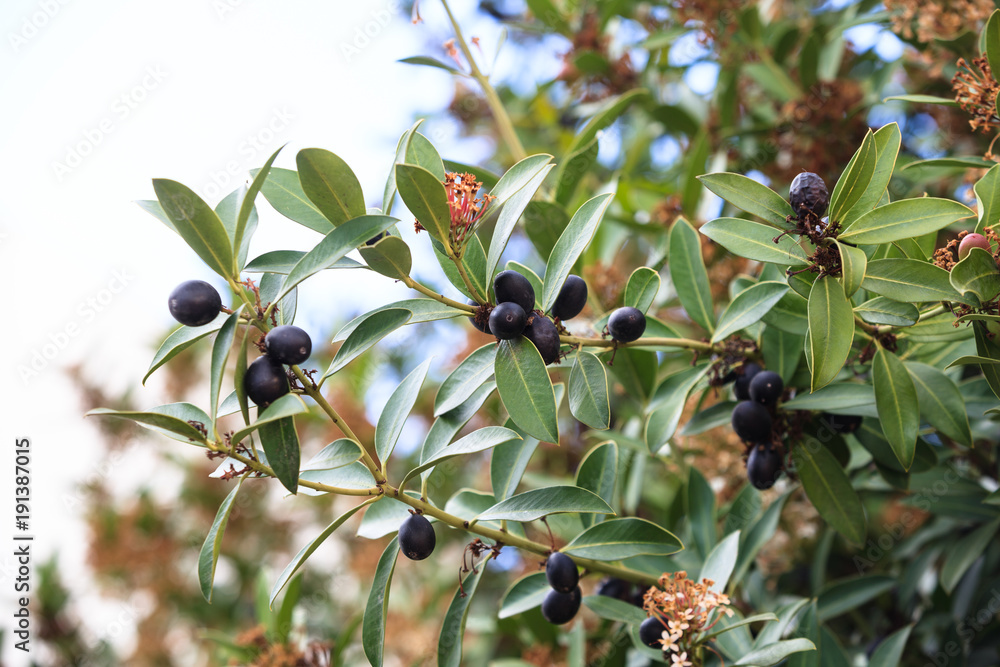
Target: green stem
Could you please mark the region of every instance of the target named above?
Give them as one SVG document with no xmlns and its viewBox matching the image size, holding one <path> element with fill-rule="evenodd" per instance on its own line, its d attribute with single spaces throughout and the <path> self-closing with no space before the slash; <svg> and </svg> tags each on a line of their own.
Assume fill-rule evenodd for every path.
<svg viewBox="0 0 1000 667">
<path fill-rule="evenodd" d="M 479 84 L 482 88 L 488 105 L 497 123 L 498 129 L 500 134 L 516 162 L 524 159 L 527 155 L 517 135 L 512 122 L 495 89 L 489 81 L 488 77 L 481 72 L 461 31 L 460 27 L 451 10 L 447 0 L 441 0 L 455 33 L 457 42 L 470 66 L 471 75 Z"/>
<path fill-rule="evenodd" d="M 475 307 L 454 300 L 444 296 L 430 289 L 408 276 L 402 279 L 407 286 L 441 303 L 457 309 L 463 310 L 471 314 L 475 312 Z"/>
<path fill-rule="evenodd" d="M 616 346 L 620 348 L 629 347 L 638 348 L 656 346 L 676 347 L 694 350 L 701 352 L 712 352 L 717 351 L 716 346 L 710 343 L 691 339 L 677 338 L 647 337 L 628 343 L 620 343 L 612 339 L 589 338 L 573 336 L 561 335 L 559 340 L 563 343 L 579 346 L 604 347 L 610 348 Z"/>
<path fill-rule="evenodd" d="M 471 282 L 459 257 L 455 255 L 449 244 L 445 246 L 449 257 L 455 265 L 465 285 L 473 299 L 479 303 L 485 303 L 487 300 L 481 295 L 478 292 Z"/>
</svg>

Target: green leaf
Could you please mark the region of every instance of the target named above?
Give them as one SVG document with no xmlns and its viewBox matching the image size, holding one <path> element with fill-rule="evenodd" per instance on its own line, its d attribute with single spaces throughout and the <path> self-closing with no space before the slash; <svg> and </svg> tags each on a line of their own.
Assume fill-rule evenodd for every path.
<svg viewBox="0 0 1000 667">
<path fill-rule="evenodd" d="M 879 348 L 872 363 L 872 372 L 876 404 L 883 431 L 897 458 L 905 470 L 909 470 L 914 456 L 919 425 L 919 407 L 916 389 L 904 364 L 895 354 Z"/>
<path fill-rule="evenodd" d="M 617 349 L 617 353 L 607 352 L 600 355 L 606 363 L 614 356 L 614 363 L 611 371 L 621 384 L 628 395 L 643 403 L 647 400 L 652 392 L 656 381 L 657 357 L 655 352 L 631 348 Z"/>
<path fill-rule="evenodd" d="M 819 593 L 817 600 L 817 614 L 820 622 L 824 622 L 854 609 L 858 608 L 895 587 L 897 583 L 893 577 L 878 575 L 865 575 L 840 580 L 828 583 Z"/>
<path fill-rule="evenodd" d="M 390 308 L 371 312 L 367 317 L 355 326 L 337 352 L 323 378 L 331 376 L 363 353 L 388 334 L 407 323 L 412 315 L 411 311 L 403 308 Z"/>
<path fill-rule="evenodd" d="M 850 299 L 859 288 L 864 278 L 867 262 L 867 258 L 863 250 L 849 245 L 837 242 L 836 244 L 840 254 L 842 275 L 841 280 L 846 297 Z"/>
<path fill-rule="evenodd" d="M 721 341 L 730 335 L 756 323 L 788 292 L 789 288 L 787 284 L 776 281 L 761 281 L 739 292 L 719 318 L 715 332 L 712 337 L 711 342 L 716 343 Z"/>
<path fill-rule="evenodd" d="M 778 621 L 765 625 L 755 639 L 753 644 L 754 648 L 760 648 L 777 641 L 784 635 L 786 630 L 798 614 L 801 609 L 811 602 L 806 599 L 800 599 L 783 606 L 777 610 Z"/>
<path fill-rule="evenodd" d="M 1000 527 L 1000 517 L 988 523 L 981 524 L 977 529 L 957 540 L 947 552 L 941 571 L 940 584 L 947 593 L 951 594 L 965 573 L 974 562 L 984 554 Z"/>
<path fill-rule="evenodd" d="M 789 291 L 766 313 L 762 319 L 769 326 L 797 336 L 805 336 L 808 332 L 808 304 L 807 300 L 794 291 Z"/>
<path fill-rule="evenodd" d="M 181 436 L 187 440 L 201 444 L 207 444 L 206 436 L 199 430 L 185 419 L 155 411 L 144 412 L 140 411 L 118 411 L 105 408 L 97 408 L 87 412 L 85 416 L 100 416 L 131 420 L 140 424 Z M 203 426 L 208 427 L 211 422 L 207 416 L 201 413 L 204 417 Z M 166 409 L 171 406 L 159 406 Z M 172 404 L 176 405 L 190 405 L 188 404 Z"/>
<path fill-rule="evenodd" d="M 978 355 L 990 359 L 1000 361 L 1000 346 L 989 337 L 985 322 L 974 322 L 973 327 Z M 994 395 L 1000 398 L 1000 365 L 992 363 L 979 364 L 981 370 Z"/>
<path fill-rule="evenodd" d="M 734 218 L 718 218 L 703 225 L 699 231 L 735 255 L 760 262 L 769 262 L 785 266 L 808 266 L 806 254 L 790 235 L 779 236 L 780 232 L 773 227 L 744 219 Z"/>
<path fill-rule="evenodd" d="M 692 226 L 683 218 L 679 218 L 672 227 L 669 236 L 670 275 L 682 305 L 690 318 L 710 332 L 714 331 L 715 317 L 707 271 L 704 266 L 698 234 Z"/>
<path fill-rule="evenodd" d="M 308 408 L 302 398 L 293 393 L 288 393 L 272 402 L 266 409 L 259 411 L 257 421 L 236 431 L 230 438 L 232 443 L 239 443 L 264 424 L 307 412 Z"/>
<path fill-rule="evenodd" d="M 297 493 L 300 464 L 300 445 L 293 417 L 286 417 L 278 420 L 265 422 L 259 426 L 258 431 L 262 446 L 270 466 L 283 486 L 293 494 Z"/>
<path fill-rule="evenodd" d="M 619 453 L 617 444 L 612 441 L 599 444 L 589 451 L 579 465 L 576 474 L 575 485 L 593 492 L 610 504 L 613 500 L 617 478 Z M 596 521 L 594 515 L 586 514 L 580 517 L 585 529 L 590 526 Z"/>
<path fill-rule="evenodd" d="M 504 406 L 513 421 L 527 433 L 545 442 L 558 443 L 558 424 L 554 390 L 542 357 L 533 344 L 522 337 L 511 340 L 503 340 L 498 345 L 495 363 L 495 374 L 497 386 Z"/>
<path fill-rule="evenodd" d="M 427 359 L 424 363 L 420 365 L 408 374 L 393 392 L 378 418 L 374 438 L 376 452 L 384 468 L 394 449 L 407 418 L 417 399 L 428 370 L 431 359 Z"/>
<path fill-rule="evenodd" d="M 921 104 L 932 104 L 956 107 L 959 106 L 954 98 L 944 98 L 935 96 L 918 94 L 909 94 L 905 95 L 892 96 L 884 98 L 884 102 L 895 100 L 903 101 Z"/>
<path fill-rule="evenodd" d="M 396 164 L 395 169 L 396 183 L 401 197 L 409 210 L 433 238 L 444 244 L 448 242 L 451 224 L 451 212 L 444 184 L 431 172 L 419 166 L 403 164 Z"/>
<path fill-rule="evenodd" d="M 490 241 L 485 274 L 487 281 L 491 282 L 494 273 L 518 220 L 529 204 L 549 172 L 555 165 L 551 164 L 552 156 L 543 154 L 524 158 L 509 169 L 490 192 L 497 199 L 493 206 L 501 209 Z"/>
<path fill-rule="evenodd" d="M 631 625 L 640 625 L 647 617 L 645 612 L 630 603 L 603 595 L 588 595 L 583 598 L 583 603 L 597 615 L 602 618 Z"/>
<path fill-rule="evenodd" d="M 247 476 L 243 475 L 221 504 L 212 525 L 200 550 L 198 561 L 198 570 L 199 582 L 202 594 L 207 602 L 212 603 L 213 586 L 214 578 L 221 544 L 225 530 L 236 496 Z"/>
<path fill-rule="evenodd" d="M 687 421 L 678 433 L 682 436 L 699 435 L 719 426 L 730 424 L 732 411 L 737 401 L 724 400 L 696 413 Z M 801 341 L 798 350 L 801 355 Z"/>
<path fill-rule="evenodd" d="M 531 490 L 511 497 L 498 503 L 476 517 L 476 521 L 501 520 L 528 522 L 556 513 L 590 513 L 615 515 L 613 509 L 602 499 L 591 491 L 573 486 L 553 486 Z"/>
<path fill-rule="evenodd" d="M 356 462 L 345 466 L 331 469 L 311 470 L 301 471 L 300 480 L 341 488 L 357 490 L 371 490 L 376 485 L 373 475 L 363 463 Z M 308 487 L 298 487 L 298 493 L 303 495 L 312 496 L 324 495 L 329 492 L 312 489 Z"/>
<path fill-rule="evenodd" d="M 992 72 L 1000 72 L 1000 10 L 994 10 L 987 22 L 984 28 L 985 54 Z"/>
<path fill-rule="evenodd" d="M 993 300 L 1000 292 L 1000 271 L 991 253 L 981 248 L 972 248 L 966 258 L 958 262 L 952 269 L 950 273 L 950 282 L 955 289 L 973 302 L 985 303 Z"/>
<path fill-rule="evenodd" d="M 854 308 L 854 312 L 866 322 L 875 325 L 886 325 L 900 327 L 907 327 L 916 324 L 919 318 L 919 310 L 912 304 L 895 301 L 886 297 L 879 296 L 869 300 Z"/>
<path fill-rule="evenodd" d="M 507 442 L 520 439 L 519 434 L 511 429 L 497 426 L 489 426 L 477 430 L 436 452 L 427 459 L 422 459 L 420 465 L 406 474 L 401 485 L 418 474 L 454 457 L 485 451 Z"/>
<path fill-rule="evenodd" d="M 877 160 L 874 172 L 870 181 L 862 196 L 847 215 L 848 219 L 855 219 L 860 215 L 869 211 L 876 207 L 882 199 L 891 179 L 892 173 L 895 167 L 901 142 L 901 135 L 898 124 L 894 122 L 885 125 L 873 134 L 877 152 Z"/>
<path fill-rule="evenodd" d="M 434 415 L 438 416 L 457 407 L 467 400 L 475 391 L 493 376 L 496 356 L 496 343 L 488 343 L 468 355 L 449 375 L 440 386 L 435 400 Z"/>
<path fill-rule="evenodd" d="M 963 297 L 951 286 L 949 272 L 927 262 L 912 259 L 891 258 L 869 261 L 862 288 L 900 302 L 949 301 L 965 301 Z"/>
<path fill-rule="evenodd" d="M 221 220 L 214 210 L 189 188 L 180 183 L 164 179 L 153 179 L 153 186 L 158 200 L 164 212 L 177 232 L 191 248 L 211 269 L 224 278 L 229 278 L 233 263 L 233 252 L 228 234 Z"/>
<path fill-rule="evenodd" d="M 239 306 L 228 318 L 220 329 L 213 346 L 210 375 L 210 395 L 209 416 L 214 424 L 217 413 L 223 376 L 243 306 Z"/>
<path fill-rule="evenodd" d="M 439 667 L 460 667 L 462 660 L 462 640 L 471 603 L 490 558 L 488 555 L 483 561 L 473 567 L 471 572 L 466 576 L 460 588 L 456 590 L 444 618 L 438 642 L 437 650 Z"/>
<path fill-rule="evenodd" d="M 522 433 L 523 440 L 511 440 L 495 447 L 492 453 L 490 471 L 492 489 L 497 500 L 504 500 L 515 494 L 517 487 L 532 456 L 539 443 L 537 439 Z M 509 421 L 507 426 L 514 426 L 513 422 Z"/>
<path fill-rule="evenodd" d="M 301 470 L 329 470 L 349 465 L 359 460 L 362 455 L 361 446 L 355 441 L 344 437 L 329 444 L 316 454 L 303 466 Z"/>
<path fill-rule="evenodd" d="M 746 529 L 742 531 L 738 556 L 735 569 L 728 586 L 731 591 L 742 579 L 762 547 L 770 541 L 776 531 L 781 511 L 788 497 L 787 493 L 780 496 L 772 502 L 764 512 L 762 516 Z M 757 498 L 759 508 L 759 493 L 754 490 L 755 494 L 752 498 Z"/>
<path fill-rule="evenodd" d="M 412 316 L 406 324 L 413 324 L 470 315 L 468 312 L 451 307 L 429 298 L 415 298 L 402 300 L 390 303 L 358 316 L 342 327 L 334 337 L 334 342 L 345 340 L 364 322 L 376 313 L 394 309 L 404 309 L 411 312 Z"/>
<path fill-rule="evenodd" d="M 689 394 L 705 374 L 709 366 L 704 364 L 699 366 L 682 370 L 666 378 L 657 390 L 651 403 L 652 409 L 645 426 L 644 439 L 650 451 L 655 454 L 673 437 L 684 409 Z"/>
<path fill-rule="evenodd" d="M 444 70 L 452 74 L 460 74 L 461 72 L 453 66 L 444 63 L 436 59 L 425 56 L 414 56 L 398 60 L 397 62 L 407 64 L 425 66 Z"/>
<path fill-rule="evenodd" d="M 778 642 L 753 650 L 732 664 L 736 667 L 750 665 L 757 667 L 766 667 L 777 664 L 793 654 L 808 651 L 818 650 L 813 642 L 804 638 L 797 638 Z"/>
<path fill-rule="evenodd" d="M 468 298 L 480 301 L 488 297 L 488 288 L 490 284 L 486 279 L 486 254 L 478 235 L 473 235 L 466 244 L 461 257 L 458 261 L 461 265 L 470 283 L 475 290 L 475 296 L 469 288 L 458 269 L 456 261 L 448 257 L 444 246 L 435 239 L 431 240 L 437 260 L 449 281 L 457 289 Z"/>
<path fill-rule="evenodd" d="M 235 261 L 232 268 L 233 274 L 238 275 L 241 268 L 239 258 L 241 249 L 244 245 L 244 237 L 251 214 L 254 210 L 254 203 L 257 195 L 263 186 L 274 161 L 284 146 L 277 149 L 269 158 L 264 165 L 255 175 L 242 200 L 236 222 L 233 240 L 233 253 Z"/>
<path fill-rule="evenodd" d="M 320 271 L 332 267 L 349 252 L 364 243 L 369 239 L 385 231 L 399 221 L 394 218 L 377 215 L 364 215 L 342 223 L 323 238 L 323 240 L 301 258 L 289 273 L 278 296 L 279 299 L 285 296 L 298 284 Z"/>
<path fill-rule="evenodd" d="M 380 274 L 396 280 L 403 280 L 408 277 L 412 267 L 412 259 L 409 247 L 402 239 L 396 236 L 389 235 L 380 239 L 373 245 L 364 245 L 358 249 L 368 267 Z M 348 257 L 339 261 L 344 262 Z"/>
<path fill-rule="evenodd" d="M 804 410 L 837 411 L 841 413 L 845 410 L 873 405 L 875 401 L 875 393 L 871 385 L 854 382 L 843 382 L 829 385 L 810 394 L 800 393 L 790 400 L 782 403 L 782 408 L 786 410 Z"/>
<path fill-rule="evenodd" d="M 832 191 L 828 215 L 830 220 L 844 224 L 850 221 L 845 216 L 863 196 L 874 174 L 877 162 L 877 150 L 873 134 L 870 130 L 866 136 L 861 146 L 854 155 Z M 840 237 L 844 237 L 843 232 Z"/>
<path fill-rule="evenodd" d="M 303 192 L 322 214 L 327 219 L 336 227 L 345 222 L 366 215 L 366 208 L 362 188 L 356 176 L 344 160 L 328 150 L 316 148 L 299 150 L 296 159 L 299 179 Z"/>
<path fill-rule="evenodd" d="M 814 438 L 808 437 L 792 449 L 792 457 L 806 494 L 824 520 L 850 541 L 857 544 L 862 544 L 866 533 L 866 522 L 863 507 L 845 472 L 830 451 Z"/>
<path fill-rule="evenodd" d="M 848 241 L 853 244 L 883 244 L 923 235 L 940 230 L 954 222 L 972 216 L 973 212 L 967 207 L 952 200 L 928 197 L 897 201 L 881 206 L 862 215 L 837 236 L 839 241 Z"/>
<path fill-rule="evenodd" d="M 592 141 L 600 130 L 610 125 L 627 110 L 632 103 L 642 98 L 649 96 L 649 92 L 641 88 L 636 88 L 616 97 L 608 99 L 603 105 L 592 117 L 572 142 L 565 155 L 571 155 Z M 561 181 L 561 176 L 556 178 Z"/>
<path fill-rule="evenodd" d="M 182 326 L 170 334 L 160 346 L 155 354 L 148 370 L 141 381 L 143 385 L 153 372 L 199 340 L 219 330 L 228 319 L 228 315 L 221 313 L 213 321 L 208 324 L 198 327 Z"/>
<path fill-rule="evenodd" d="M 817 604 L 814 599 L 808 605 L 797 621 L 796 633 L 801 638 L 807 639 L 817 645 L 821 642 L 821 631 L 818 619 Z M 818 651 L 814 653 L 806 653 L 796 655 L 789 659 L 788 667 L 823 667 L 821 656 Z"/>
<path fill-rule="evenodd" d="M 282 589 L 297 572 L 311 555 L 317 550 L 322 543 L 359 510 L 382 498 L 382 496 L 377 496 L 357 505 L 341 515 L 331 523 L 316 537 L 300 550 L 284 569 L 271 589 L 269 600 L 271 607 Z"/>
<path fill-rule="evenodd" d="M 777 372 L 787 386 L 791 383 L 802 358 L 805 341 L 805 337 L 783 331 L 774 326 L 768 325 L 761 335 L 761 347 L 765 365 L 769 369 Z"/>
<path fill-rule="evenodd" d="M 951 439 L 968 447 L 973 447 L 972 437 L 964 400 L 958 387 L 950 377 L 933 366 L 913 361 L 906 361 L 905 366 L 911 377 L 917 395 L 921 417 L 941 433 Z"/>
<path fill-rule="evenodd" d="M 725 591 L 738 559 L 741 531 L 738 530 L 729 534 L 710 551 L 705 558 L 698 580 L 708 579 L 714 582 L 710 589 L 719 592 Z M 714 505 L 714 493 L 713 495 L 713 507 Z"/>
<path fill-rule="evenodd" d="M 497 388 L 493 381 L 489 381 L 482 386 L 466 401 L 460 406 L 436 418 L 428 431 L 420 450 L 420 460 L 427 460 L 447 447 L 455 436 L 481 407 L 486 400 Z M 421 476 L 425 479 L 430 473 L 426 472 Z"/>
<path fill-rule="evenodd" d="M 577 419 L 593 429 L 600 430 L 608 429 L 610 422 L 610 407 L 607 372 L 603 363 L 594 354 L 581 350 L 577 352 L 575 362 L 570 373 L 568 391 L 570 411 Z"/>
<path fill-rule="evenodd" d="M 768 187 L 748 177 L 739 174 L 722 172 L 699 176 L 698 180 L 710 191 L 737 207 L 765 221 L 783 228 L 790 227 L 786 216 L 793 216 L 794 212 L 786 200 Z M 703 229 L 701 231 L 729 249 L 723 241 L 717 239 Z M 726 225 L 735 218 L 720 218 L 727 221 Z"/>
<path fill-rule="evenodd" d="M 391 497 L 384 497 L 381 501 L 374 504 L 367 509 L 357 530 L 356 536 L 372 540 L 376 540 L 387 536 L 396 534 L 404 521 L 410 517 L 410 506 L 404 502 Z M 412 498 L 419 498 L 419 493 L 407 491 L 406 495 Z"/>
<path fill-rule="evenodd" d="M 265 253 L 253 259 L 244 267 L 243 271 L 251 273 L 263 273 L 288 274 L 307 253 L 302 251 L 277 250 Z M 365 265 L 347 257 L 343 257 L 326 269 L 346 269 L 365 268 Z"/>
<path fill-rule="evenodd" d="M 914 626 L 906 626 L 881 641 L 877 646 L 868 663 L 869 667 L 898 667 L 907 641 Z"/>
<path fill-rule="evenodd" d="M 851 305 L 837 279 L 831 276 L 824 276 L 814 282 L 808 301 L 809 339 L 807 354 L 812 377 L 811 390 L 815 391 L 831 382 L 845 365 L 853 343 L 855 324 Z"/>
<path fill-rule="evenodd" d="M 333 225 L 308 198 L 302 188 L 298 173 L 292 170 L 273 167 L 269 170 L 267 178 L 262 187 L 261 192 L 270 205 L 281 214 L 299 224 L 325 235 L 331 231 Z M 252 169 L 251 174 L 255 176 L 260 172 Z"/>
<path fill-rule="evenodd" d="M 634 307 L 645 313 L 652 304 L 659 290 L 661 281 L 659 274 L 649 267 L 638 267 L 631 275 L 626 285 L 624 299 L 624 305 Z"/>
<path fill-rule="evenodd" d="M 599 141 L 595 138 L 586 145 L 571 154 L 566 155 L 561 162 L 557 175 L 554 200 L 558 205 L 569 205 L 580 183 L 591 169 L 597 157 L 599 150 Z"/>
<path fill-rule="evenodd" d="M 711 487 L 698 470 L 692 466 L 689 470 L 685 499 L 686 516 L 691 527 L 693 539 L 701 556 L 706 557 L 714 546 L 717 539 L 716 516 L 717 507 L 715 494 Z"/>
<path fill-rule="evenodd" d="M 508 618 L 540 606 L 551 588 L 548 583 L 544 572 L 536 572 L 522 577 L 509 586 L 501 599 L 500 609 L 497 616 L 500 620 Z"/>
<path fill-rule="evenodd" d="M 977 202 L 977 209 L 978 219 L 975 232 L 982 233 L 988 228 L 995 229 L 1000 223 L 1000 165 L 995 164 L 987 170 L 985 175 L 976 182 L 973 187 Z"/>
<path fill-rule="evenodd" d="M 644 519 L 634 518 L 621 518 L 603 521 L 588 528 L 578 535 L 568 544 L 561 548 L 561 552 L 574 556 L 601 561 L 614 561 L 641 555 L 665 556 L 678 552 L 684 547 L 676 536 L 657 525 Z"/>
<path fill-rule="evenodd" d="M 239 246 L 235 245 L 235 237 L 241 199 L 245 196 L 247 189 L 244 185 L 225 196 L 215 207 L 215 211 L 222 222 L 232 242 L 236 269 L 237 274 L 246 261 L 250 243 L 259 223 L 259 218 L 256 208 L 251 206 Z"/>
<path fill-rule="evenodd" d="M 550 311 L 566 279 L 577 260 L 590 243 L 607 208 L 614 197 L 613 192 L 594 197 L 583 204 L 574 215 L 554 246 L 546 264 L 544 287 L 541 298 L 541 309 L 545 312 Z"/>
<path fill-rule="evenodd" d="M 383 663 L 384 651 L 385 629 L 389 592 L 399 550 L 398 539 L 394 537 L 381 556 L 377 565 L 365 611 L 362 630 L 362 637 L 364 652 L 370 663 L 374 667 L 381 667 Z"/>
<path fill-rule="evenodd" d="M 766 613 L 758 614 L 735 621 L 725 625 L 722 629 L 706 634 L 704 638 L 711 638 L 735 629 L 740 628 L 756 623 L 779 620 L 773 613 Z"/>
</svg>

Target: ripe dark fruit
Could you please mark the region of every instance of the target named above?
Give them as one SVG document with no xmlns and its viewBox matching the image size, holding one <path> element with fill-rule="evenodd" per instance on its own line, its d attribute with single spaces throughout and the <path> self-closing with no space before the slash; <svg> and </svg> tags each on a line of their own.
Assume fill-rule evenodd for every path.
<svg viewBox="0 0 1000 667">
<path fill-rule="evenodd" d="M 367 240 L 364 245 L 367 246 L 372 246 L 376 244 L 380 240 L 388 236 L 388 232 L 383 232 L 378 235 Z"/>
<path fill-rule="evenodd" d="M 215 288 L 208 283 L 200 280 L 189 280 L 178 285 L 170 294 L 168 300 L 168 308 L 171 315 L 180 323 L 189 326 L 200 326 L 210 323 L 219 313 L 222 306 L 221 297 Z"/>
<path fill-rule="evenodd" d="M 244 389 L 248 397 L 256 404 L 260 406 L 270 403 L 289 392 L 289 385 L 287 376 L 283 365 L 267 355 L 260 357 L 249 365 L 244 376 Z"/>
<path fill-rule="evenodd" d="M 630 597 L 632 587 L 630 583 L 614 577 L 607 577 L 601 581 L 597 589 L 596 594 L 617 599 L 624 601 L 628 601 Z"/>
<path fill-rule="evenodd" d="M 782 469 L 782 458 L 771 443 L 754 444 L 747 460 L 747 471 L 748 479 L 753 486 L 761 491 L 771 488 L 774 484 Z"/>
<path fill-rule="evenodd" d="M 434 549 L 436 542 L 436 536 L 432 525 L 425 517 L 419 514 L 413 514 L 404 521 L 400 527 L 398 535 L 400 549 L 405 556 L 412 560 L 422 560 L 430 556 Z"/>
<path fill-rule="evenodd" d="M 970 233 L 963 237 L 958 246 L 958 255 L 960 260 L 965 259 L 974 247 L 982 248 L 988 252 L 991 252 L 990 242 L 984 235 L 976 233 Z"/>
<path fill-rule="evenodd" d="M 824 413 L 820 416 L 823 420 L 831 429 L 840 434 L 853 433 L 859 429 L 863 420 L 862 416 L 852 415 L 840 415 Z"/>
<path fill-rule="evenodd" d="M 639 633 L 640 639 L 644 645 L 653 648 L 662 648 L 661 640 L 662 634 L 666 627 L 658 617 L 652 616 L 643 621 L 639 628 Z"/>
<path fill-rule="evenodd" d="M 646 327 L 645 315 L 635 307 L 623 307 L 615 310 L 611 315 L 608 321 L 608 331 L 615 340 L 626 343 L 634 341 L 641 337 Z"/>
<path fill-rule="evenodd" d="M 807 211 L 811 211 L 817 218 L 821 218 L 826 211 L 829 203 L 829 193 L 823 180 L 813 172 L 804 172 L 797 175 L 790 184 L 789 199 L 790 203 L 796 215 L 801 219 Z"/>
<path fill-rule="evenodd" d="M 472 300 L 468 300 L 468 305 L 475 307 L 479 309 L 475 315 L 469 317 L 472 324 L 477 330 L 487 334 L 492 334 L 489 324 L 489 317 L 486 310 L 476 302 Z M 482 324 L 476 320 L 478 316 L 482 320 Z"/>
<path fill-rule="evenodd" d="M 771 436 L 772 420 L 767 408 L 760 404 L 750 401 L 742 401 L 735 406 L 732 413 L 731 423 L 734 431 L 743 441 L 754 442 L 769 441 Z"/>
<path fill-rule="evenodd" d="M 762 370 L 758 364 L 751 362 L 743 365 L 743 373 L 736 378 L 734 385 L 734 394 L 736 399 L 741 401 L 750 400 L 749 385 L 754 376 Z"/>
<path fill-rule="evenodd" d="M 553 323 L 549 318 L 535 314 L 530 323 L 523 331 L 523 336 L 533 343 L 541 355 L 546 365 L 558 362 L 560 355 L 560 344 L 558 331 Z"/>
<path fill-rule="evenodd" d="M 506 270 L 498 273 L 494 280 L 494 292 L 497 303 L 513 302 L 521 306 L 525 313 L 529 313 L 534 309 L 535 295 L 531 283 L 521 274 L 512 270 Z"/>
<path fill-rule="evenodd" d="M 547 621 L 556 625 L 561 625 L 570 622 L 579 610 L 582 598 L 581 590 L 578 585 L 571 593 L 561 593 L 555 590 L 551 590 L 544 599 L 541 608 L 542 614 Z"/>
<path fill-rule="evenodd" d="M 290 325 L 282 325 L 271 330 L 264 338 L 268 356 L 282 364 L 295 365 L 303 363 L 311 355 L 311 339 L 305 331 L 298 327 Z"/>
<path fill-rule="evenodd" d="M 774 405 L 781 396 L 784 390 L 783 382 L 780 376 L 776 372 L 770 371 L 761 371 L 752 378 L 749 384 L 749 394 L 752 401 L 768 406 Z"/>
<path fill-rule="evenodd" d="M 576 588 L 579 581 L 579 573 L 575 562 L 568 555 L 558 552 L 554 552 L 548 557 L 545 570 L 548 583 L 555 590 L 561 593 L 570 593 Z"/>
<path fill-rule="evenodd" d="M 583 279 L 575 275 L 569 275 L 561 289 L 551 310 L 552 316 L 564 321 L 571 319 L 579 314 L 587 303 L 588 289 Z"/>
<path fill-rule="evenodd" d="M 512 339 L 520 336 L 525 327 L 527 317 L 524 310 L 518 304 L 511 302 L 503 302 L 494 308 L 489 317 L 489 329 L 498 339 Z"/>
</svg>

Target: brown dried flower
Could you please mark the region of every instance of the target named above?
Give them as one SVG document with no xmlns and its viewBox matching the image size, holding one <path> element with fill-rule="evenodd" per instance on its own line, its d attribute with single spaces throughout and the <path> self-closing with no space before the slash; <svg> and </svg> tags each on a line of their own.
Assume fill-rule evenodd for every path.
<svg viewBox="0 0 1000 667">
<path fill-rule="evenodd" d="M 698 655 L 702 636 L 713 628 L 723 616 L 733 616 L 728 595 L 711 590 L 715 582 L 705 578 L 699 583 L 689 579 L 685 571 L 663 574 L 659 580 L 659 587 L 650 588 L 644 595 L 644 609 L 650 616 L 658 619 L 664 627 L 660 641 L 663 647 L 664 656 L 670 658 L 672 665 L 687 667 L 692 665 L 688 656 Z"/>
</svg>

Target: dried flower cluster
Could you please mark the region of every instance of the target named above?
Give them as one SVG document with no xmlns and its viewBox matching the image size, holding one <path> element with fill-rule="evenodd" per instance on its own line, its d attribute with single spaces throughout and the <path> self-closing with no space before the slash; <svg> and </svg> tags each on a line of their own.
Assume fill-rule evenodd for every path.
<svg viewBox="0 0 1000 667">
<path fill-rule="evenodd" d="M 715 582 L 705 578 L 699 583 L 688 579 L 685 570 L 674 573 L 665 573 L 659 580 L 659 588 L 651 588 L 645 593 L 643 606 L 648 615 L 658 618 L 663 625 L 661 641 L 665 658 L 669 658 L 673 667 L 699 667 L 692 661 L 698 659 L 705 633 L 709 632 L 723 616 L 732 616 L 728 595 L 711 590 Z"/>
<path fill-rule="evenodd" d="M 969 122 L 973 131 L 987 132 L 1000 125 L 1000 119 L 997 114 L 996 99 L 1000 86 L 991 72 L 986 56 L 982 56 L 973 59 L 971 65 L 964 59 L 960 58 L 957 64 L 958 69 L 951 82 L 955 97 L 961 108 L 972 116 Z"/>
<path fill-rule="evenodd" d="M 602 31 L 599 15 L 595 12 L 588 12 L 582 16 L 579 29 L 574 32 L 571 50 L 563 55 L 564 67 L 558 78 L 579 93 L 582 102 L 595 102 L 623 93 L 636 87 L 639 78 L 627 52 L 614 59 L 610 52 L 610 40 Z M 582 70 L 579 66 L 581 59 L 592 63 L 588 68 Z M 595 67 L 593 63 L 596 55 L 596 62 L 604 63 L 604 67 Z"/>
<path fill-rule="evenodd" d="M 935 2 L 929 2 L 921 0 L 886 0 L 885 5 L 892 15 L 893 30 L 908 40 L 915 36 L 920 42 L 930 42 L 935 39 L 951 40 L 982 21 L 986 20 L 995 8 L 993 0 L 946 0 Z"/>
<path fill-rule="evenodd" d="M 477 181 L 474 175 L 467 173 L 448 172 L 444 182 L 451 215 L 451 228 L 450 233 L 452 245 L 459 254 L 466 241 L 475 230 L 479 223 L 485 216 L 490 203 L 496 198 L 491 195 L 476 196 L 482 186 L 481 182 Z"/>
</svg>

